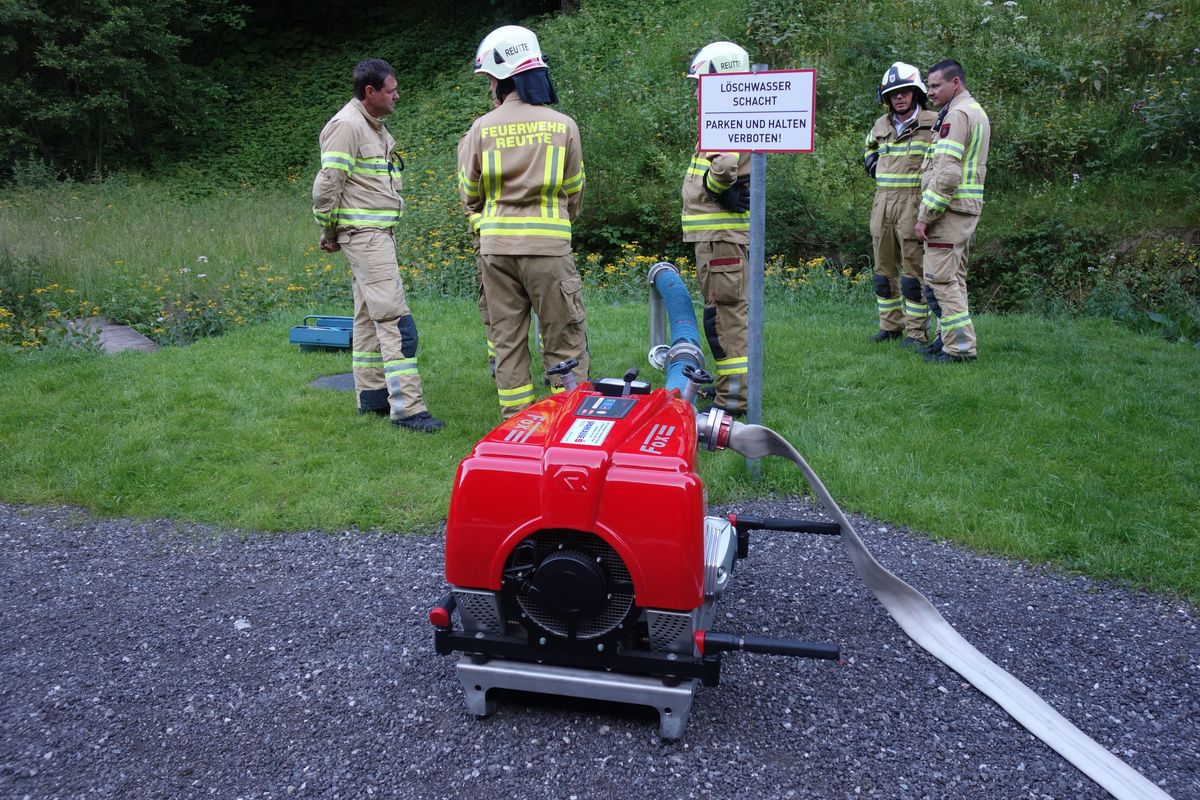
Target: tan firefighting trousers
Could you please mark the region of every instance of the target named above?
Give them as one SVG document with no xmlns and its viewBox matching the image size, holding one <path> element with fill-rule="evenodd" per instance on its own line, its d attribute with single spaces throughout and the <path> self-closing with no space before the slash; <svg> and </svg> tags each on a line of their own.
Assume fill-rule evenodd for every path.
<svg viewBox="0 0 1200 800">
<path fill-rule="evenodd" d="M 495 255 L 481 255 L 484 291 L 489 315 L 489 326 L 496 353 L 496 383 L 502 417 L 507 419 L 533 403 L 536 399 L 531 374 L 531 362 L 528 340 L 532 311 L 537 314 L 543 339 L 542 358 L 546 369 L 566 359 L 575 358 L 579 362 L 573 373 L 577 382 L 587 381 L 589 365 L 581 278 L 576 271 L 573 255 L 555 256 Z M 561 391 L 561 380 L 554 376 L 551 391 Z"/>
<path fill-rule="evenodd" d="M 496 372 L 496 355 L 494 342 L 490 330 L 490 320 L 486 296 L 483 283 L 483 264 L 482 257 L 476 250 L 476 267 L 477 305 L 481 323 L 484 328 L 487 354 L 490 374 L 495 378 Z"/>
<path fill-rule="evenodd" d="M 871 213 L 870 226 L 873 243 L 875 287 L 880 329 L 886 331 L 899 331 L 903 327 L 908 338 L 924 342 L 929 311 L 924 296 L 922 277 L 922 247 L 914 232 L 920 201 L 920 190 L 887 189 L 876 192 Z M 885 279 L 887 296 L 880 295 Z"/>
<path fill-rule="evenodd" d="M 936 301 L 940 334 L 944 352 L 953 355 L 976 355 L 976 337 L 968 306 L 966 274 L 970 248 L 978 221 L 978 216 L 949 210 L 927 226 L 923 263 L 925 283 L 931 288 Z"/>
<path fill-rule="evenodd" d="M 359 229 L 339 234 L 338 241 L 351 266 L 354 307 L 352 338 L 352 367 L 359 410 L 388 410 L 390 418 L 399 419 L 426 411 L 416 357 L 417 335 L 398 270 L 393 233 L 385 229 Z"/>
<path fill-rule="evenodd" d="M 748 350 L 748 245 L 725 242 L 696 242 L 695 247 L 697 272 L 704 300 L 703 327 L 713 356 L 716 395 L 713 403 L 732 413 L 744 413 L 747 408 Z"/>
</svg>

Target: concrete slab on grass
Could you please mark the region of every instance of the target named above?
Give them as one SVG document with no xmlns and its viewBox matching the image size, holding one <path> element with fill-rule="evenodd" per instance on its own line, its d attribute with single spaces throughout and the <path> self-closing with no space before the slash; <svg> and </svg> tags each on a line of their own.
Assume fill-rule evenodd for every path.
<svg viewBox="0 0 1200 800">
<path fill-rule="evenodd" d="M 159 347 L 156 343 L 129 326 L 114 323 L 102 316 L 82 319 L 71 320 L 68 324 L 71 329 L 78 332 L 90 334 L 99 331 L 99 344 L 105 353 L 116 353 L 130 350 L 150 352 L 156 351 Z"/>
</svg>

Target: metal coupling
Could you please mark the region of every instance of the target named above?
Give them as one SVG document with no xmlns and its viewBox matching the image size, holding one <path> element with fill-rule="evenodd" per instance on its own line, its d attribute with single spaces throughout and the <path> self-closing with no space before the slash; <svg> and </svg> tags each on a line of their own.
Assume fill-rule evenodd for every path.
<svg viewBox="0 0 1200 800">
<path fill-rule="evenodd" d="M 650 285 L 654 286 L 656 276 L 664 269 L 669 270 L 678 274 L 677 268 L 669 262 L 662 261 L 657 263 L 650 268 L 648 272 L 648 281 Z"/>
<path fill-rule="evenodd" d="M 708 451 L 712 452 L 727 447 L 733 422 L 733 418 L 721 409 L 713 407 L 697 415 L 697 423 L 698 443 Z"/>
</svg>

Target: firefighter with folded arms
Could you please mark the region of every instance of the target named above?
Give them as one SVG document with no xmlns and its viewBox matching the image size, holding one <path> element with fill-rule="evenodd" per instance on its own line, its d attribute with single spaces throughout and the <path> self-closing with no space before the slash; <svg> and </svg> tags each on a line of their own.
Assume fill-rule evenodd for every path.
<svg viewBox="0 0 1200 800">
<path fill-rule="evenodd" d="M 877 302 L 880 330 L 869 340 L 877 343 L 904 337 L 901 346 L 914 349 L 924 347 L 929 310 L 924 298 L 922 275 L 922 248 L 914 233 L 920 201 L 920 167 L 929 150 L 936 113 L 925 109 L 926 90 L 917 67 L 897 61 L 885 73 L 877 89 L 877 101 L 888 105 L 888 112 L 878 118 L 866 138 L 864 160 L 866 171 L 877 182 L 870 220 L 874 260 L 873 284 Z"/>
<path fill-rule="evenodd" d="M 750 153 L 702 152 L 697 144 L 682 185 L 682 233 L 684 243 L 694 243 L 696 268 L 704 300 L 703 326 L 714 360 L 715 396 L 713 405 L 734 416 L 744 416 L 747 407 L 748 351 L 748 303 L 749 187 Z M 696 93 L 698 98 L 700 74 L 750 72 L 750 61 L 746 50 L 733 42 L 719 41 L 705 46 L 693 57 L 687 77 L 697 81 Z"/>
<path fill-rule="evenodd" d="M 353 97 L 325 126 L 320 135 L 321 167 L 313 183 L 313 213 L 321 228 L 319 243 L 322 252 L 344 252 L 351 267 L 354 310 L 352 337 L 352 367 L 359 413 L 387 415 L 392 423 L 409 430 L 432 433 L 444 427 L 443 422 L 431 416 L 425 404 L 417 364 L 417 328 L 406 299 L 396 256 L 394 232 L 404 208 L 400 194 L 403 163 L 382 118 L 393 111 L 398 98 L 396 72 L 386 61 L 371 59 L 359 62 L 352 71 Z"/>
<path fill-rule="evenodd" d="M 585 178 L 579 132 L 575 120 L 546 106 L 558 102 L 535 33 L 520 26 L 502 26 L 483 39 L 475 57 L 475 73 L 487 74 L 497 107 L 474 122 L 459 150 L 459 187 L 467 218 L 480 237 L 479 252 L 490 334 L 495 347 L 497 392 L 502 418 L 508 419 L 535 402 L 528 339 L 532 311 L 537 313 L 543 342 L 542 355 L 545 368 L 575 358 L 574 378 L 581 382 L 587 379 L 589 363 L 581 279 L 576 270 L 571 247 L 572 224 L 581 210 Z M 551 392 L 562 392 L 561 378 L 554 375 Z"/>
<path fill-rule="evenodd" d="M 926 360 L 935 363 L 952 363 L 976 360 L 976 337 L 968 305 L 966 270 L 970 248 L 982 209 L 990 135 L 990 124 L 986 113 L 968 92 L 962 65 L 955 60 L 943 60 L 929 69 L 928 96 L 941 109 L 936 119 L 931 151 L 923 163 L 921 178 L 922 198 L 914 235 L 924 243 L 923 268 L 927 301 L 939 324 L 939 334 L 927 350 Z"/>
</svg>

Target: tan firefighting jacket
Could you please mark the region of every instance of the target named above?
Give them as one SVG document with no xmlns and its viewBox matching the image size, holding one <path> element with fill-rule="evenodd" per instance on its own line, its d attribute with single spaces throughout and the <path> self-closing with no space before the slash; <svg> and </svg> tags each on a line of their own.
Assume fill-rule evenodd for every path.
<svg viewBox="0 0 1200 800">
<path fill-rule="evenodd" d="M 485 255 L 565 255 L 571 252 L 571 225 L 581 211 L 585 177 L 579 130 L 573 119 L 548 107 L 524 103 L 514 91 L 495 109 L 476 120 L 459 149 L 459 187 L 463 205 L 473 230 L 480 235 L 480 252 Z"/>
<path fill-rule="evenodd" d="M 750 153 L 702 153 L 697 151 L 691 159 L 682 187 L 682 230 L 684 242 L 720 241 L 741 244 L 749 244 L 750 212 L 738 213 L 728 211 L 711 196 L 708 189 L 717 194 L 731 188 L 738 179 L 750 179 Z"/>
<path fill-rule="evenodd" d="M 920 174 L 922 162 L 928 154 L 937 112 L 921 109 L 904 127 L 898 135 L 890 112 L 879 117 L 866 137 L 864 157 L 876 152 L 879 156 L 875 175 L 877 191 L 901 191 L 918 193 L 920 188 Z"/>
<path fill-rule="evenodd" d="M 358 228 L 393 228 L 399 221 L 405 207 L 400 195 L 402 162 L 395 151 L 395 142 L 381 120 L 371 117 L 358 99 L 351 99 L 326 125 L 320 134 L 321 168 L 313 183 L 313 214 L 323 228 L 325 240 L 335 241 L 337 233 Z"/>
<path fill-rule="evenodd" d="M 978 216 L 982 211 L 987 158 L 990 140 L 990 123 L 983 109 L 964 88 L 951 102 L 942 117 L 940 127 L 934 133 L 931 150 L 922 165 L 921 183 L 922 199 L 917 221 L 928 223 L 938 219 L 947 209 Z"/>
</svg>

